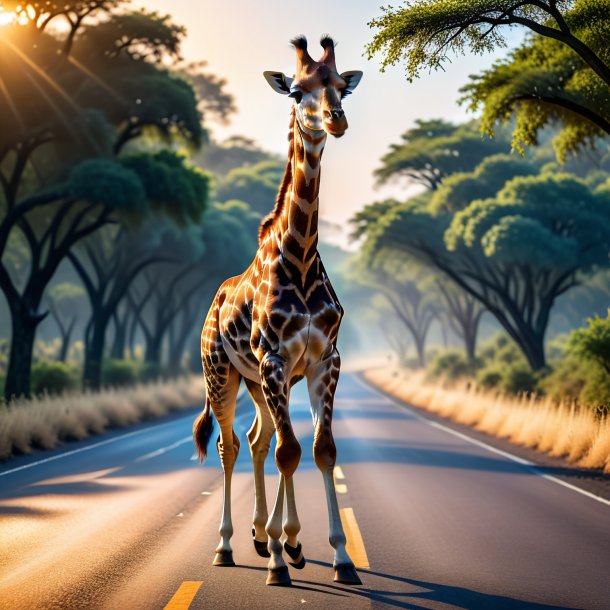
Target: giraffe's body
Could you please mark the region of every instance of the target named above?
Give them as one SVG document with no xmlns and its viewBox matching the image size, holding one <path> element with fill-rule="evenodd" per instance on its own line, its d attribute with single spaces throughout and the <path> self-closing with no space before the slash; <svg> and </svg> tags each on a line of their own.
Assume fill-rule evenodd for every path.
<svg viewBox="0 0 610 610">
<path fill-rule="evenodd" d="M 279 539 L 283 530 L 287 537 L 285 548 L 297 567 L 305 566 L 297 536 L 300 529 L 294 496 L 293 477 L 302 451 L 292 429 L 288 407 L 291 386 L 303 377 L 307 379 L 315 427 L 314 458 L 324 477 L 328 502 L 332 544 L 335 549 L 336 581 L 359 582 L 345 547 L 345 538 L 339 517 L 332 472 L 337 457 L 331 429 L 333 400 L 341 364 L 336 342 L 343 311 L 318 254 L 318 199 L 321 157 L 328 133 L 340 136 L 347 127 L 339 99 L 352 90 L 360 77 L 348 72 L 339 77 L 334 67 L 334 52 L 331 39 L 323 39 L 325 54 L 320 62 L 314 62 L 307 53 L 304 38 L 294 42 L 299 60 L 295 84 L 279 73 L 265 73 L 275 90 L 293 95 L 295 88 L 299 98 L 292 111 L 288 162 L 274 211 L 261 225 L 258 251 L 251 265 L 243 274 L 225 281 L 218 291 L 204 324 L 201 347 L 207 392 L 206 409 L 195 425 L 195 436 L 202 454 L 210 432 L 209 407 L 214 412 L 220 427 L 218 448 L 225 473 L 225 502 L 215 565 L 231 565 L 230 480 L 240 443 L 232 430 L 238 386 L 244 380 L 256 407 L 256 417 L 248 436 L 253 459 L 256 495 L 253 532 L 256 547 L 261 555 L 270 556 L 268 584 L 286 584 L 290 582 Z M 276 461 L 281 475 L 277 500 L 271 517 L 267 519 L 263 466 L 273 432 L 277 433 Z M 288 500 L 286 521 L 282 524 L 283 493 Z M 268 537 L 268 554 L 264 549 Z M 355 80 L 350 89 L 350 78 Z"/>
</svg>

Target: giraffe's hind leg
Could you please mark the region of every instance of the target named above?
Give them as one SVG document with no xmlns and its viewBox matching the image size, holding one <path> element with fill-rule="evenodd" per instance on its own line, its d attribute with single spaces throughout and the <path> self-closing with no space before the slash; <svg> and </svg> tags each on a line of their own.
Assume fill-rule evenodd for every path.
<svg viewBox="0 0 610 610">
<path fill-rule="evenodd" d="M 230 540 L 233 534 L 233 529 L 231 515 L 231 482 L 234 466 L 239 450 L 239 441 L 233 430 L 237 395 L 241 378 L 236 368 L 231 364 L 227 355 L 223 348 L 219 334 L 210 329 L 206 321 L 202 342 L 202 358 L 205 376 L 207 397 L 220 428 L 220 433 L 217 443 L 217 448 L 224 472 L 224 483 L 223 510 L 219 531 L 221 538 L 217 547 L 213 566 L 234 566 Z"/>
<path fill-rule="evenodd" d="M 249 442 L 253 463 L 255 494 L 255 501 L 253 519 L 253 528 L 252 533 L 255 550 L 262 557 L 270 558 L 270 554 L 267 548 L 268 544 L 268 538 L 265 528 L 268 516 L 264 476 L 264 465 L 269 451 L 271 438 L 275 430 L 260 384 L 246 379 L 246 386 L 255 406 L 256 414 L 253 424 L 247 434 Z"/>
</svg>

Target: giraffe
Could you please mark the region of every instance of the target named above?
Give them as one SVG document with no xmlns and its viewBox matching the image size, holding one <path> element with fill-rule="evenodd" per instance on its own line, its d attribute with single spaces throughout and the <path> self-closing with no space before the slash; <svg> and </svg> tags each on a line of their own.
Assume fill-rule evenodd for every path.
<svg viewBox="0 0 610 610">
<path fill-rule="evenodd" d="M 316 62 L 309 54 L 305 37 L 291 39 L 298 60 L 294 79 L 280 72 L 264 71 L 265 79 L 275 91 L 292 98 L 287 166 L 272 213 L 260 223 L 258 250 L 252 263 L 242 275 L 228 279 L 220 286 L 206 318 L 202 332 L 201 349 L 207 396 L 204 410 L 192 428 L 201 459 L 205 457 L 212 430 L 211 410 L 220 426 L 217 448 L 224 472 L 224 497 L 219 542 L 213 564 L 219 566 L 234 565 L 230 541 L 233 531 L 231 520 L 231 478 L 240 443 L 232 428 L 238 389 L 242 378 L 255 406 L 255 419 L 247 435 L 253 462 L 255 495 L 252 535 L 257 554 L 269 558 L 267 585 L 291 585 L 290 573 L 281 553 L 285 550 L 291 565 L 299 570 L 306 565 L 298 535 L 300 528 L 296 506 L 293 477 L 301 457 L 301 447 L 293 431 L 289 411 L 289 391 L 296 382 L 306 377 L 314 425 L 313 455 L 324 481 L 329 519 L 329 541 L 334 550 L 334 581 L 349 584 L 362 584 L 346 549 L 346 539 L 340 518 L 333 477 L 336 449 L 331 429 L 334 397 L 340 371 L 340 357 L 336 344 L 343 311 L 318 254 L 318 200 L 321 158 L 328 134 L 340 138 L 348 127 L 341 100 L 355 89 L 362 76 L 362 71 L 336 72 L 334 41 L 328 36 L 321 37 L 322 57 Z M 278 489 L 272 512 L 268 515 L 264 484 L 264 465 L 274 431 L 278 439 L 274 457 L 279 471 Z M 285 497 L 286 517 L 282 524 Z M 282 531 L 287 537 L 282 547 Z"/>
</svg>

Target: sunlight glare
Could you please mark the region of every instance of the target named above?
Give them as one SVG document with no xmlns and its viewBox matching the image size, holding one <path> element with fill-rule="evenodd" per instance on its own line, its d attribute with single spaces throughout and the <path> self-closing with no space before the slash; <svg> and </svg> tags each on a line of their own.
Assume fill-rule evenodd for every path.
<svg viewBox="0 0 610 610">
<path fill-rule="evenodd" d="M 2 9 L 0 9 L 0 27 L 5 26 L 11 24 L 15 22 L 17 18 L 16 14 L 13 12 L 6 12 Z"/>
</svg>

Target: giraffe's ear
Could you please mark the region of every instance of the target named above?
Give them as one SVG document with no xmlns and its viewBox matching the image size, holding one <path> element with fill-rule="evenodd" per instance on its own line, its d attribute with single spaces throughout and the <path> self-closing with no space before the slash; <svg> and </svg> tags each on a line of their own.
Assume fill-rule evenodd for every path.
<svg viewBox="0 0 610 610">
<path fill-rule="evenodd" d="M 347 85 L 341 92 L 341 97 L 343 98 L 348 95 L 352 93 L 359 83 L 363 75 L 363 71 L 348 71 L 341 74 L 340 76 L 346 81 Z"/>
<path fill-rule="evenodd" d="M 265 71 L 263 75 L 272 88 L 277 92 L 283 95 L 289 95 L 291 86 L 293 80 L 281 72 L 271 71 Z"/>
</svg>

